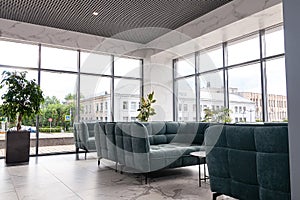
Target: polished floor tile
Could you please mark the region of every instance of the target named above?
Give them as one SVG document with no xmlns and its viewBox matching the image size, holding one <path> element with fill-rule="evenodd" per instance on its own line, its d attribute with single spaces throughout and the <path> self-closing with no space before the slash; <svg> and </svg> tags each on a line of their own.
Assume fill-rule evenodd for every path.
<svg viewBox="0 0 300 200">
<path fill-rule="evenodd" d="M 14 166 L 5 166 L 4 160 L 0 160 L 0 200 L 41 200 L 45 200 L 50 199 L 61 200 L 91 200 L 95 199 L 112 200 L 152 200 L 150 199 L 159 200 L 183 199 L 194 200 L 208 200 L 213 198 L 209 187 L 209 183 L 203 183 L 201 188 L 198 187 L 198 167 L 196 166 L 164 170 L 150 174 L 149 184 L 142 184 L 143 176 L 136 174 L 125 173 L 121 174 L 114 170 L 114 163 L 107 160 L 102 161 L 100 167 L 97 166 L 96 157 L 96 153 L 90 153 L 86 161 L 81 154 L 80 160 L 76 160 L 74 155 L 63 155 L 39 157 L 37 158 L 31 157 L 28 165 Z M 224 199 L 232 199 L 227 197 L 220 197 L 219 200 Z"/>
</svg>

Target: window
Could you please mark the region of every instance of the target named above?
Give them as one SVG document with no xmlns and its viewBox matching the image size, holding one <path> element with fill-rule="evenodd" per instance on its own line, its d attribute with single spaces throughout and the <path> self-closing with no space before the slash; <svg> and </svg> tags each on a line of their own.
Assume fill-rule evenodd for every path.
<svg viewBox="0 0 300 200">
<path fill-rule="evenodd" d="M 194 54 L 178 59 L 178 61 L 176 63 L 176 77 L 180 77 L 193 74 L 195 73 L 195 63 Z"/>
<path fill-rule="evenodd" d="M 97 103 L 96 106 L 96 112 L 100 111 L 99 110 L 99 103 Z"/>
<path fill-rule="evenodd" d="M 103 103 L 100 103 L 100 111 L 103 111 Z"/>
<path fill-rule="evenodd" d="M 123 117 L 123 121 L 128 122 L 128 117 Z"/>
<path fill-rule="evenodd" d="M 193 104 L 193 112 L 197 111 L 196 110 L 196 104 Z"/>
<path fill-rule="evenodd" d="M 179 104 L 179 111 L 182 111 L 182 104 Z"/>
<path fill-rule="evenodd" d="M 248 37 L 241 40 L 238 40 L 234 42 L 228 43 L 228 65 L 232 65 L 249 61 L 250 61 L 261 58 L 260 57 L 260 52 L 259 39 L 258 35 L 253 35 L 255 36 Z"/>
<path fill-rule="evenodd" d="M 141 78 L 141 62 L 139 59 L 135 59 L 125 58 L 115 57 L 114 64 L 114 68 L 115 76 L 130 77 Z"/>
<path fill-rule="evenodd" d="M 267 108 L 268 110 L 269 115 L 268 117 L 268 121 L 272 122 L 273 121 L 282 121 L 287 120 L 286 116 L 281 115 L 281 116 L 276 113 L 281 112 L 287 112 L 287 111 L 286 107 L 282 107 L 277 104 L 275 104 L 275 100 L 276 101 L 286 102 L 286 87 L 285 66 L 285 62 L 284 58 L 279 58 L 281 59 L 277 59 L 271 60 L 266 62 L 267 91 L 268 93 L 267 98 L 270 102 Z"/>
<path fill-rule="evenodd" d="M 184 110 L 185 112 L 188 111 L 188 105 L 186 104 L 184 104 Z"/>
<path fill-rule="evenodd" d="M 223 67 L 223 52 L 221 47 L 217 47 L 217 48 L 207 50 L 207 51 L 200 52 L 199 59 L 200 72 L 203 72 L 219 68 Z"/>
<path fill-rule="evenodd" d="M 131 117 L 131 121 L 136 121 L 136 117 Z"/>
<path fill-rule="evenodd" d="M 138 104 L 135 102 L 131 102 L 131 110 L 135 111 L 137 109 L 136 105 Z"/>
<path fill-rule="evenodd" d="M 78 54 L 77 51 L 73 50 L 60 49 L 51 47 L 48 47 L 42 46 L 41 51 L 41 65 L 43 69 L 63 70 L 66 71 L 77 71 L 77 66 L 78 66 L 77 62 L 77 58 Z"/>
<path fill-rule="evenodd" d="M 123 110 L 128 110 L 128 102 L 127 101 L 123 101 Z"/>
<path fill-rule="evenodd" d="M 6 65 L 21 67 L 29 67 L 38 68 L 38 61 L 37 63 L 38 57 L 38 45 L 25 44 L 21 43 L 12 42 L 6 41 L 0 41 L 0 54 L 1 56 L 0 65 Z"/>
<path fill-rule="evenodd" d="M 80 58 L 81 64 L 80 71 L 83 73 L 103 74 L 107 75 L 111 75 L 112 57 L 109 55 L 104 55 L 92 53 L 85 52 L 81 52 L 81 60 Z"/>
<path fill-rule="evenodd" d="M 244 113 L 247 119 L 247 122 L 255 122 L 255 120 L 262 120 L 260 113 L 255 113 L 257 107 L 256 102 L 250 100 L 249 94 L 253 94 L 261 96 L 261 83 L 260 68 L 259 64 L 248 65 L 248 66 L 233 68 L 228 70 L 228 82 L 230 90 L 229 97 L 229 104 L 234 105 L 239 104 L 239 113 Z M 250 112 L 251 109 L 255 112 Z"/>
<path fill-rule="evenodd" d="M 105 102 L 105 110 L 108 110 L 108 102 Z"/>
<path fill-rule="evenodd" d="M 238 107 L 237 106 L 233 107 L 235 108 L 235 113 L 238 113 Z"/>
</svg>

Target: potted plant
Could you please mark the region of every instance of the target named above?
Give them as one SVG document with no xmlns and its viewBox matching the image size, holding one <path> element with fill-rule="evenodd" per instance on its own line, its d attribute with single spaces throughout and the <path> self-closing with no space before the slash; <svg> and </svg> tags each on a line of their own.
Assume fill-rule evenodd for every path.
<svg viewBox="0 0 300 200">
<path fill-rule="evenodd" d="M 3 95 L 1 97 L 2 101 L 2 105 L 0 105 L 0 110 L 2 114 L 7 117 L 9 122 L 14 122 L 16 119 L 16 129 L 6 131 L 6 163 L 11 164 L 27 162 L 29 161 L 30 133 L 28 130 L 21 130 L 21 123 L 23 118 L 26 117 L 30 118 L 36 116 L 40 110 L 40 106 L 44 99 L 42 91 L 37 83 L 33 80 L 27 80 L 26 77 L 27 72 L 12 72 L 4 71 L 2 74 L 2 79 L 0 83 L 0 89 L 5 90 Z"/>
<path fill-rule="evenodd" d="M 154 107 L 153 109 L 151 105 L 157 101 L 154 99 L 154 91 L 146 96 L 148 97 L 146 98 L 142 97 L 141 100 L 141 105 L 139 109 L 136 111 L 139 111 L 140 112 L 136 118 L 140 120 L 142 122 L 146 122 L 148 121 L 150 116 L 156 115 Z"/>
</svg>

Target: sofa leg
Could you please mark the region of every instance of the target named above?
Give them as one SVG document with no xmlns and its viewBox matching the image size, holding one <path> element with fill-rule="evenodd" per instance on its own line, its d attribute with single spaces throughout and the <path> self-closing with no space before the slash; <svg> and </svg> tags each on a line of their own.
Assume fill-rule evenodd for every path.
<svg viewBox="0 0 300 200">
<path fill-rule="evenodd" d="M 88 152 L 86 149 L 85 154 L 85 161 L 87 157 L 87 152 Z"/>
<path fill-rule="evenodd" d="M 217 200 L 217 197 L 221 195 L 222 195 L 222 194 L 215 192 L 213 194 L 213 200 Z"/>
<path fill-rule="evenodd" d="M 148 173 L 146 173 L 144 174 L 145 178 L 145 184 L 148 184 Z"/>
<path fill-rule="evenodd" d="M 115 166 L 115 172 L 119 171 L 118 170 L 118 163 L 116 161 Z"/>
<path fill-rule="evenodd" d="M 100 162 L 101 158 L 98 158 L 98 166 L 100 166 Z"/>
<path fill-rule="evenodd" d="M 79 148 L 76 148 L 76 160 L 79 160 Z"/>
</svg>

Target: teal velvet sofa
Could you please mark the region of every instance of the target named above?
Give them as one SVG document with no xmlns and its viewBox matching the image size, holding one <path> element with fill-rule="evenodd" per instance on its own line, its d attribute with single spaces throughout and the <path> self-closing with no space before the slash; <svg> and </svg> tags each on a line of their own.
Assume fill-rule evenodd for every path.
<svg viewBox="0 0 300 200">
<path fill-rule="evenodd" d="M 100 159 L 105 158 L 114 161 L 121 166 L 121 171 L 126 169 L 128 172 L 148 174 L 150 172 L 166 168 L 172 168 L 196 165 L 204 161 L 190 155 L 191 152 L 205 150 L 202 146 L 204 139 L 205 130 L 209 127 L 209 123 L 191 122 L 150 122 L 146 123 L 132 122 L 118 122 L 114 123 L 110 122 L 100 122 L 95 125 L 95 139 L 98 158 L 98 164 L 100 164 Z"/>
<path fill-rule="evenodd" d="M 224 194 L 236 198 L 243 200 L 290 200 L 289 158 L 288 149 L 288 125 L 283 123 L 278 124 L 272 123 L 264 123 L 266 124 L 254 125 L 241 124 L 233 125 L 217 125 L 209 127 L 206 131 L 205 136 L 206 151 L 207 155 L 206 159 L 209 172 L 211 189 L 213 193 L 213 199 L 217 199 L 220 194 Z"/>
<path fill-rule="evenodd" d="M 87 152 L 94 151 L 96 150 L 95 140 L 95 136 L 94 129 L 95 123 L 93 122 L 81 122 L 79 123 L 74 123 L 73 128 L 74 126 L 74 139 L 76 151 L 76 157 L 79 158 L 78 153 L 79 153 L 79 149 L 81 149 L 85 150 L 85 160 L 86 158 Z"/>
</svg>

